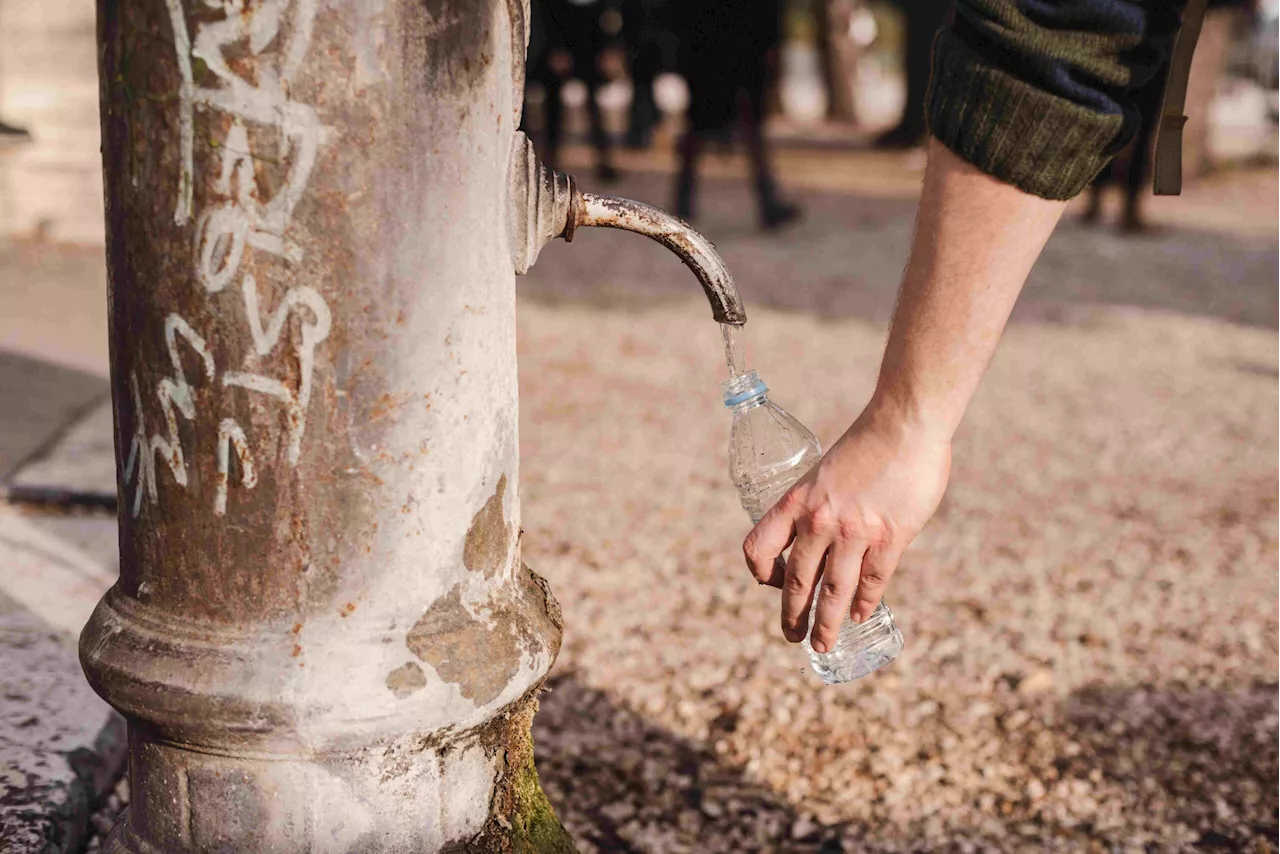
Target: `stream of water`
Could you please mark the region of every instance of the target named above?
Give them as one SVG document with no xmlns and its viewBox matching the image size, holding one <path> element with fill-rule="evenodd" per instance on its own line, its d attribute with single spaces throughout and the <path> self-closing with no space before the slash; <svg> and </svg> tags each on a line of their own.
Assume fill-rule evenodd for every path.
<svg viewBox="0 0 1280 854">
<path fill-rule="evenodd" d="M 745 341 L 742 327 L 729 324 L 720 324 L 725 347 L 725 356 L 730 378 L 735 378 L 746 373 L 746 362 Z"/>
</svg>

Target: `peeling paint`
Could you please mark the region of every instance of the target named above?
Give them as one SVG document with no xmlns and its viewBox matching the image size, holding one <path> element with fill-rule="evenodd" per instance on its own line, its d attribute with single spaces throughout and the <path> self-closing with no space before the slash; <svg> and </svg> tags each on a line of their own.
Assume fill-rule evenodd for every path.
<svg viewBox="0 0 1280 854">
<path fill-rule="evenodd" d="M 543 626 L 550 621 L 545 600 L 528 594 L 532 583 L 528 581 L 515 591 L 501 590 L 480 607 L 488 621 L 473 615 L 462 602 L 463 584 L 457 584 L 431 606 L 407 633 L 406 645 L 413 654 L 433 667 L 441 679 L 455 685 L 463 696 L 482 706 L 497 698 L 521 669 L 522 654 L 539 655 L 545 651 Z"/>
<path fill-rule="evenodd" d="M 387 675 L 386 682 L 387 688 L 399 699 L 407 697 L 426 686 L 426 676 L 420 666 L 412 662 L 409 662 L 393 670 Z"/>
<path fill-rule="evenodd" d="M 503 475 L 499 480 L 494 493 L 473 518 L 464 543 L 463 556 L 464 565 L 472 572 L 481 572 L 487 578 L 491 578 L 504 566 L 508 554 L 511 531 L 505 520 L 503 501 L 508 479 Z"/>
</svg>

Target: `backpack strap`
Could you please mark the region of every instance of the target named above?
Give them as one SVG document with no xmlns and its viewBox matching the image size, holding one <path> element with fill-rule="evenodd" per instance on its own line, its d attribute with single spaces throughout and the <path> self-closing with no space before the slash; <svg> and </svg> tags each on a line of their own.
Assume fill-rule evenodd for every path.
<svg viewBox="0 0 1280 854">
<path fill-rule="evenodd" d="M 1155 195 L 1179 195 L 1182 187 L 1182 131 L 1188 117 L 1183 114 L 1193 56 L 1207 6 L 1207 0 L 1188 0 L 1170 58 L 1168 74 L 1155 146 L 1153 189 Z M 1207 117 L 1201 117 L 1200 121 L 1207 121 Z"/>
</svg>

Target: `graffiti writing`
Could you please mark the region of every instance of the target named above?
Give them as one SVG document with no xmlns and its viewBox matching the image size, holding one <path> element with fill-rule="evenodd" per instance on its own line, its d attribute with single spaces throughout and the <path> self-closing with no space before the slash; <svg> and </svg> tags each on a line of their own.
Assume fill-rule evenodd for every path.
<svg viewBox="0 0 1280 854">
<path fill-rule="evenodd" d="M 255 253 L 295 266 L 305 253 L 290 237 L 293 214 L 308 185 L 319 151 L 332 135 L 313 107 L 292 97 L 290 91 L 311 42 L 317 0 L 203 0 L 205 6 L 221 11 L 223 18 L 198 24 L 192 38 L 180 0 L 167 0 L 179 70 L 179 184 L 174 219 L 178 225 L 194 224 L 194 277 L 211 299 L 238 280 L 252 350 L 224 368 L 217 383 L 218 366 L 204 339 L 178 314 L 169 314 L 164 329 L 173 372 L 157 383 L 154 396 L 163 418 L 163 431 L 147 434 L 143 390 L 135 374 L 130 375 L 130 391 L 135 412 L 135 427 L 123 469 L 125 483 L 134 485 L 132 515 L 138 516 L 144 500 L 157 502 L 157 460 L 164 462 L 178 487 L 188 486 L 187 462 L 178 427 L 178 417 L 195 422 L 198 413 L 194 394 L 179 359 L 178 338 L 199 356 L 206 380 L 215 387 L 243 389 L 281 403 L 287 432 L 286 461 L 293 467 L 300 460 L 313 384 L 317 348 L 328 338 L 333 318 L 324 297 L 307 284 L 290 286 L 269 308 L 254 276 L 240 268 Z M 216 446 L 217 480 L 212 512 L 226 514 L 233 450 L 241 487 L 252 490 L 259 480 L 250 438 L 234 417 L 220 418 Z M 203 212 L 195 209 L 195 111 L 225 114 L 231 119 L 224 138 L 210 143 L 219 153 Z M 288 164 L 282 187 L 264 199 L 254 175 L 259 159 Z M 259 363 L 281 350 L 287 341 L 297 366 L 297 380 L 264 374 Z M 256 60 L 251 79 L 234 72 L 227 55 L 246 47 Z M 254 129 L 270 132 L 280 148 L 269 158 L 260 158 L 251 145 Z M 196 60 L 203 64 L 201 86 L 195 80 Z M 290 318 L 297 318 L 299 334 L 288 334 Z"/>
</svg>

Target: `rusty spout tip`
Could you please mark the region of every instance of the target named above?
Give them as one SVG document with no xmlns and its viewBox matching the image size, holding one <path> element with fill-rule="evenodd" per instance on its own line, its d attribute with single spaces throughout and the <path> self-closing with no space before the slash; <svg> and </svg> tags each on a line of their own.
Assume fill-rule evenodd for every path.
<svg viewBox="0 0 1280 854">
<path fill-rule="evenodd" d="M 510 169 L 510 237 L 514 270 L 521 274 L 527 271 L 545 245 L 557 236 L 571 243 L 578 227 L 609 227 L 639 233 L 663 245 L 679 257 L 701 284 L 712 309 L 713 319 L 722 324 L 741 327 L 747 320 L 734 279 L 711 242 L 685 222 L 653 206 L 629 199 L 583 193 L 572 175 L 552 170 L 538 160 L 532 144 L 522 132 L 514 135 Z"/>
<path fill-rule="evenodd" d="M 746 321 L 746 314 L 732 276 L 711 242 L 687 223 L 664 211 L 645 203 L 618 197 L 583 194 L 574 199 L 575 227 L 582 226 L 614 228 L 641 234 L 663 245 L 675 254 L 692 271 L 702 287 L 712 309 L 713 318 L 719 323 L 741 327 Z"/>
</svg>

